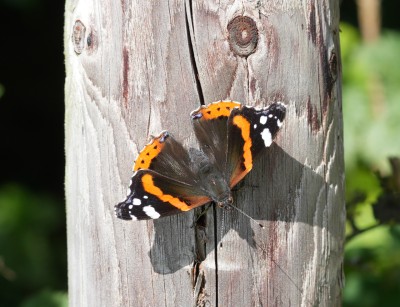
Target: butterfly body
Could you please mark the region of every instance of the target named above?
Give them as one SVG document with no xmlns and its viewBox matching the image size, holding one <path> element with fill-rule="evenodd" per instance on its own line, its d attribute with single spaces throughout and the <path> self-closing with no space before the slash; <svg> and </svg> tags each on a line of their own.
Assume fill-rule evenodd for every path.
<svg viewBox="0 0 400 307">
<path fill-rule="evenodd" d="M 178 213 L 183 211 L 187 211 L 215 200 L 220 207 L 229 208 L 233 201 L 231 193 L 231 189 L 252 169 L 254 160 L 266 148 L 270 146 L 280 127 L 285 116 L 286 108 L 283 103 L 275 103 L 266 108 L 258 109 L 230 101 L 220 101 L 199 108 L 191 113 L 191 117 L 194 131 L 199 144 L 199 149 L 191 148 L 187 150 L 166 131 L 153 139 L 139 154 L 134 166 L 134 172 L 126 200 L 115 206 L 116 217 L 127 220 L 134 220 L 153 219 Z"/>
</svg>

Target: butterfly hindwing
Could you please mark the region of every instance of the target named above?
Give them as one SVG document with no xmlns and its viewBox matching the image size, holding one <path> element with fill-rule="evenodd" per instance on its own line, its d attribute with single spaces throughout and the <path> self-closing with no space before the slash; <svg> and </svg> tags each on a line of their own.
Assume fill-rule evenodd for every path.
<svg viewBox="0 0 400 307">
<path fill-rule="evenodd" d="M 143 148 L 135 162 L 134 167 L 134 171 L 145 169 L 149 169 L 161 174 L 165 175 L 173 179 L 184 182 L 188 184 L 196 184 L 195 175 L 191 170 L 190 158 L 187 150 L 178 142 L 172 137 L 168 131 L 164 131 L 158 136 L 153 138 L 152 141 Z"/>
<path fill-rule="evenodd" d="M 232 110 L 241 106 L 241 104 L 233 101 L 218 101 L 205 106 L 203 106 L 191 113 L 192 122 L 195 134 L 200 146 L 200 148 L 221 171 L 224 171 L 224 167 L 226 162 L 228 144 L 227 123 L 229 117 Z"/>
</svg>

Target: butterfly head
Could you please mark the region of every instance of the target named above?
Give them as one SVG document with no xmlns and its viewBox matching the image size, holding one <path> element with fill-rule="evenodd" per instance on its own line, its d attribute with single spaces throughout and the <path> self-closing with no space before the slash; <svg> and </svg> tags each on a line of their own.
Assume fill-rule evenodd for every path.
<svg viewBox="0 0 400 307">
<path fill-rule="evenodd" d="M 216 202 L 218 206 L 219 207 L 226 210 L 230 210 L 234 208 L 232 207 L 233 201 L 233 197 L 232 197 L 229 192 L 229 196 L 228 196 L 221 200 Z"/>
</svg>

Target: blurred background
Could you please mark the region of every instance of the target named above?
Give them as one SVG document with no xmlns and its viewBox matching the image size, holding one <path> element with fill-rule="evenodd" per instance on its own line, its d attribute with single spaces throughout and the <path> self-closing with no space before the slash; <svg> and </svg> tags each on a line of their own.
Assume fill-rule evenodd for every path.
<svg viewBox="0 0 400 307">
<path fill-rule="evenodd" d="M 2 38 L 0 46 L 0 128 L 2 169 L 0 175 L 0 306 L 67 306 L 67 271 L 64 188 L 64 87 L 63 26 L 64 2 L 51 0 L 0 0 L 0 19 Z M 345 265 L 346 282 L 343 299 L 343 306 L 400 306 L 400 100 L 400 1 L 344 0 L 341 4 L 341 40 L 343 75 L 343 105 L 345 136 L 346 198 L 348 213 Z"/>
</svg>

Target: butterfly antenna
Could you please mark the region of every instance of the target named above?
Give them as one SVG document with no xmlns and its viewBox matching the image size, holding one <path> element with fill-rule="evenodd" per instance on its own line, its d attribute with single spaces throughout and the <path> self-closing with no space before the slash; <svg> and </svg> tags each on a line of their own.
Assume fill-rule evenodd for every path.
<svg viewBox="0 0 400 307">
<path fill-rule="evenodd" d="M 223 244 L 222 241 L 224 231 L 225 217 L 225 213 L 224 211 L 226 210 L 222 210 L 222 217 L 220 231 L 220 246 L 219 246 L 221 249 Z"/>
<path fill-rule="evenodd" d="M 264 229 L 266 227 L 260 223 L 259 223 L 254 219 L 247 214 L 243 211 L 237 207 L 232 204 L 229 205 L 245 216 L 255 223 L 259 226 Z"/>
</svg>

